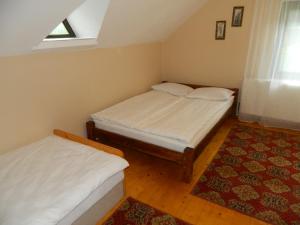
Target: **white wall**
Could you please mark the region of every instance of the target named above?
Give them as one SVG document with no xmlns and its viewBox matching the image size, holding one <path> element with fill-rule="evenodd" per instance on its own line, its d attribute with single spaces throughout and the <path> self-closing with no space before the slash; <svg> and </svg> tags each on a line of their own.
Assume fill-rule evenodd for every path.
<svg viewBox="0 0 300 225">
<path fill-rule="evenodd" d="M 160 82 L 160 44 L 152 44 L 150 45 L 133 46 L 124 48 L 102 49 L 63 53 L 47 53 L 24 56 L 0 58 L 0 101 L 1 105 L 0 110 L 0 153 L 30 143 L 50 134 L 53 128 L 60 128 L 81 135 L 85 132 L 85 123 L 88 119 L 89 115 L 113 104 L 149 89 L 152 84 Z"/>
<path fill-rule="evenodd" d="M 178 82 L 184 82 L 225 87 L 240 87 L 243 78 L 249 43 L 249 38 L 252 22 L 254 0 L 209 0 L 195 15 L 190 18 L 162 44 L 162 71 L 163 79 Z M 244 19 L 242 27 L 231 27 L 231 20 L 233 7 L 241 5 L 245 7 Z M 215 40 L 215 28 L 218 20 L 227 20 L 226 36 L 226 40 Z"/>
</svg>

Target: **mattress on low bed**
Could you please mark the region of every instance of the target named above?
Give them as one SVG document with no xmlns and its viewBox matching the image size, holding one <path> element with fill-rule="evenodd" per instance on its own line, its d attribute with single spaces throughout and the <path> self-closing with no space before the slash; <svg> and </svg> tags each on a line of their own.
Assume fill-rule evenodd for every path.
<svg viewBox="0 0 300 225">
<path fill-rule="evenodd" d="M 111 188 L 120 183 L 123 179 L 123 170 L 129 165 L 124 159 L 101 151 L 98 151 L 90 147 L 55 136 L 50 136 L 45 139 L 0 156 L 0 224 L 29 225 L 65 225 L 70 224 L 83 214 L 85 210 L 107 194 Z"/>
<path fill-rule="evenodd" d="M 125 172 L 121 171 L 109 178 L 102 184 L 95 189 L 89 196 L 82 201 L 70 212 L 59 221 L 56 225 L 71 225 L 83 215 L 94 205 L 106 195 L 116 186 L 124 181 L 124 173 Z M 97 219 L 99 220 L 100 216 L 100 214 L 105 214 L 106 212 L 97 211 L 98 215 Z M 124 193 L 118 193 L 121 195 Z"/>
<path fill-rule="evenodd" d="M 92 118 L 97 128 L 119 134 L 131 138 L 139 140 L 177 151 L 182 153 L 186 147 L 194 148 L 209 132 L 220 120 L 232 105 L 234 101 L 234 96 L 226 101 L 212 101 L 179 97 L 163 92 L 153 90 L 137 96 L 92 115 Z M 161 102 L 165 103 L 162 106 Z"/>
</svg>

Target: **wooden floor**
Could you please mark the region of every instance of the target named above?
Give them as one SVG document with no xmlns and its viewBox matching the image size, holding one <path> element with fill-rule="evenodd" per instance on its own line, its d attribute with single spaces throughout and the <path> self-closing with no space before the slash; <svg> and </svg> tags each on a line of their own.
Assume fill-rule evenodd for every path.
<svg viewBox="0 0 300 225">
<path fill-rule="evenodd" d="M 126 170 L 126 197 L 130 196 L 134 198 L 175 216 L 192 224 L 199 225 L 261 225 L 266 223 L 244 215 L 234 211 L 201 199 L 190 194 L 192 188 L 213 158 L 222 144 L 230 129 L 238 121 L 234 120 L 227 120 L 204 151 L 197 160 L 194 169 L 194 176 L 191 184 L 185 184 L 180 181 L 180 169 L 176 164 L 148 156 L 134 151 L 124 150 L 126 157 L 131 166 Z M 98 223 L 99 225 L 109 217 L 113 213 L 114 209 L 102 220 Z"/>
</svg>

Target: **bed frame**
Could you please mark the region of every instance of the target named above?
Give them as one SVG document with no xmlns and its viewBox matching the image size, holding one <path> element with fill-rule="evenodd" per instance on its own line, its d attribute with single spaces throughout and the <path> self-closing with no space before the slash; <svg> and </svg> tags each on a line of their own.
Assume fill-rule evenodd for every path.
<svg viewBox="0 0 300 225">
<path fill-rule="evenodd" d="M 236 115 L 236 111 L 238 100 L 239 89 L 231 88 L 227 88 L 235 92 L 233 95 L 235 97 L 233 105 L 229 108 L 220 120 L 210 131 L 195 148 L 191 148 L 187 147 L 184 151 L 184 153 L 180 153 L 173 150 L 169 149 L 156 145 L 151 144 L 111 132 L 96 128 L 94 121 L 89 121 L 86 123 L 87 133 L 88 139 L 107 144 L 114 147 L 123 148 L 123 147 L 139 151 L 156 157 L 174 162 L 182 166 L 182 180 L 187 183 L 191 182 L 193 174 L 193 169 L 194 163 L 207 144 L 208 144 L 219 128 L 222 124 L 228 117 Z M 211 86 L 199 85 L 191 84 L 183 84 L 193 88 L 208 87 L 213 87 Z"/>
<path fill-rule="evenodd" d="M 124 158 L 124 154 L 121 150 L 105 145 L 98 142 L 75 135 L 61 130 L 55 129 L 53 132 L 54 135 L 70 140 L 75 142 L 89 146 L 101 151 L 118 156 Z"/>
</svg>

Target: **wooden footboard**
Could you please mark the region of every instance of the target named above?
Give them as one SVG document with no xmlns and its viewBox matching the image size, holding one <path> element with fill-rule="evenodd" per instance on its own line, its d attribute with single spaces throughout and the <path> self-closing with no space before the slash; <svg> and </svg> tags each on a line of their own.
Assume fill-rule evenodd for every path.
<svg viewBox="0 0 300 225">
<path fill-rule="evenodd" d="M 147 154 L 164 159 L 175 162 L 178 164 L 182 164 L 182 156 L 183 154 L 163 147 L 152 144 L 146 143 L 142 141 L 126 137 L 122 135 L 96 128 L 94 121 L 88 121 L 86 124 L 88 139 L 92 140 L 112 146 L 118 148 L 127 148 L 140 151 Z"/>
</svg>

